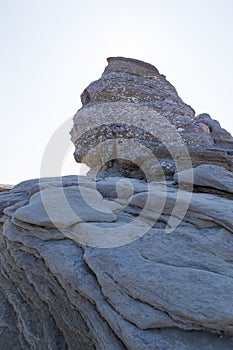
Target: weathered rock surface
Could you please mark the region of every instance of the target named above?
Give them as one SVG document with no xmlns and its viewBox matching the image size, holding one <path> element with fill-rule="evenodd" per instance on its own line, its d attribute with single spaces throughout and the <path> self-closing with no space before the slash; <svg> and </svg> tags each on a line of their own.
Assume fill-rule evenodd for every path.
<svg viewBox="0 0 233 350">
<path fill-rule="evenodd" d="M 0 192 L 6 192 L 10 191 L 13 187 L 13 185 L 4 184 L 0 184 Z"/>
<path fill-rule="evenodd" d="M 156 168 L 156 160 L 158 160 L 166 176 L 171 178 L 177 170 L 172 151 L 175 147 L 188 149 L 194 167 L 206 163 L 218 165 L 232 171 L 233 167 L 233 139 L 227 131 L 221 128 L 220 124 L 206 113 L 195 116 L 194 110 L 182 101 L 175 89 L 155 67 L 142 61 L 120 57 L 110 57 L 108 61 L 108 65 L 100 79 L 91 83 L 84 91 L 81 96 L 83 106 L 74 117 L 74 124 L 71 134 L 75 149 L 74 155 L 77 162 L 83 162 L 93 169 L 103 169 L 110 174 L 117 171 L 127 176 L 143 178 L 143 174 L 139 170 L 142 163 L 139 155 L 143 155 L 144 161 L 148 160 L 150 169 L 149 174 L 154 173 L 154 178 L 158 177 Z M 121 146 L 122 140 L 133 140 L 133 146 L 123 143 L 124 147 Z M 151 155 L 145 153 L 145 148 L 151 151 L 156 158 L 152 160 Z M 106 140 L 113 140 L 106 144 Z M 143 149 L 138 146 L 143 145 Z M 106 156 L 102 156 L 103 151 Z"/>
<path fill-rule="evenodd" d="M 70 176 L 29 180 L 23 182 L 6 192 L 0 193 L 0 350 L 7 350 L 98 350 L 233 350 L 233 203 L 232 140 L 231 135 L 220 127 L 219 123 L 206 114 L 195 116 L 194 111 L 179 98 L 174 87 L 152 66 L 140 61 L 122 58 L 109 58 L 109 63 L 101 79 L 91 84 L 82 95 L 83 108 L 75 115 L 72 137 L 76 147 L 75 156 L 78 161 L 84 161 L 92 168 L 89 176 Z"/>
<path fill-rule="evenodd" d="M 38 180 L 31 180 L 18 185 L 7 194 L 1 194 L 1 263 L 0 286 L 1 311 L 0 324 L 0 349 L 141 349 L 232 349 L 233 345 L 233 235 L 232 200 L 224 197 L 228 190 L 231 196 L 232 178 L 227 172 L 224 189 L 217 185 L 218 179 L 212 184 L 222 194 L 194 193 L 186 215 L 172 232 L 165 230 L 177 201 L 182 203 L 189 198 L 183 190 L 179 200 L 176 182 L 147 184 L 137 179 L 128 180 L 121 177 L 113 177 L 95 182 L 84 177 L 64 177 L 60 183 L 58 178 L 41 180 L 43 190 L 39 191 Z M 148 232 L 129 244 L 110 248 L 94 248 L 82 243 L 82 234 L 90 221 L 93 226 L 92 237 L 98 234 L 98 228 L 116 228 L 116 234 L 127 231 L 127 224 L 134 221 L 138 214 L 148 225 Z M 85 213 L 85 222 L 70 220 L 69 212 L 64 211 L 61 191 L 79 218 Z M 45 221 L 45 212 L 50 210 L 52 190 L 57 205 L 51 207 L 61 216 L 59 223 L 56 216 Z M 200 185 L 209 187 L 205 171 L 201 172 L 196 168 Z M 163 196 L 166 200 L 162 212 L 156 215 L 156 201 L 160 203 Z M 150 191 L 153 206 L 142 212 Z M 41 202 L 42 194 L 45 190 L 51 194 L 44 197 L 44 211 Z M 99 216 L 96 215 L 97 208 L 90 207 L 100 201 Z M 62 217 L 65 227 L 59 228 Z M 218 170 L 225 174 L 224 168 Z"/>
<path fill-rule="evenodd" d="M 203 164 L 193 169 L 193 174 L 194 176 L 191 181 L 190 176 L 189 171 L 185 170 L 179 173 L 180 174 L 175 174 L 174 178 L 177 182 L 181 182 L 185 184 L 189 184 L 192 180 L 193 185 L 203 189 L 203 190 L 207 188 L 207 190 L 212 192 L 217 190 L 232 194 L 233 192 L 233 173 L 229 171 L 222 167 L 214 165 L 208 164 Z"/>
</svg>

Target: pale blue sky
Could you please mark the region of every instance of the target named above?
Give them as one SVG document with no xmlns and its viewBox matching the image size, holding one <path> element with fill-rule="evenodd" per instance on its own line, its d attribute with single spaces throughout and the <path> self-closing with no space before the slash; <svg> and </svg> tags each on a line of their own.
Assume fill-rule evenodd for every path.
<svg viewBox="0 0 233 350">
<path fill-rule="evenodd" d="M 84 0 L 0 0 L 0 55 L 1 63 L 0 68 L 1 76 L 0 83 L 1 139 L 1 172 L 0 183 L 16 183 L 22 180 L 40 176 L 40 164 L 45 147 L 57 128 L 75 113 L 81 106 L 79 96 L 85 87 L 92 81 L 99 78 L 106 64 L 106 56 L 121 56 L 137 58 L 154 64 L 176 88 L 182 99 L 193 107 L 197 113 L 208 112 L 213 118 L 218 119 L 223 127 L 233 133 L 232 101 L 233 81 L 232 63 L 233 59 L 233 0 L 146 0 L 142 1 L 132 0 L 104 1 Z M 78 169 L 70 154 L 62 170 L 62 174 L 75 173 Z"/>
</svg>

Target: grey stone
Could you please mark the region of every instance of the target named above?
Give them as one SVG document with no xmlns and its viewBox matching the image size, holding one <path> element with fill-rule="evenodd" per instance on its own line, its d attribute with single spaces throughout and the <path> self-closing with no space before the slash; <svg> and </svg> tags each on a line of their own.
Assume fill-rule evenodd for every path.
<svg viewBox="0 0 233 350">
<path fill-rule="evenodd" d="M 165 76 L 161 75 L 155 67 L 144 62 L 132 59 L 121 57 L 112 57 L 108 59 L 108 65 L 100 79 L 92 83 L 86 88 L 81 96 L 81 99 L 84 106 L 91 103 L 107 102 L 109 101 L 113 102 L 122 101 L 133 103 L 141 103 L 149 106 L 160 112 L 164 113 L 173 123 L 184 124 L 188 123 L 194 115 L 194 110 L 180 99 L 174 87 L 166 80 Z"/>
<path fill-rule="evenodd" d="M 232 138 L 231 134 L 221 127 L 219 122 L 217 120 L 213 120 L 210 116 L 209 114 L 205 113 L 199 115 L 195 116 L 194 121 L 195 119 L 195 125 L 202 125 L 202 127 L 208 128 L 209 132 L 213 138 L 215 144 L 222 145 L 229 142 L 230 145 L 232 142 Z"/>
<path fill-rule="evenodd" d="M 205 235 L 197 229 L 184 227 L 169 235 L 160 230 L 151 230 L 141 239 L 126 247 L 111 249 L 85 249 L 84 261 L 82 251 L 72 240 L 49 241 L 43 242 L 34 236 L 33 230 L 24 235 L 24 230 L 15 227 L 10 223 L 5 226 L 4 235 L 7 240 L 11 255 L 25 275 L 24 299 L 27 304 L 33 295 L 33 303 L 42 313 L 40 317 L 47 317 L 45 311 L 49 305 L 50 314 L 62 331 L 63 336 L 53 333 L 58 345 L 54 344 L 54 349 L 61 348 L 61 344 L 68 344 L 68 349 L 92 349 L 93 345 L 100 349 L 154 349 L 156 344 L 156 349 L 204 349 L 208 347 L 212 349 L 231 349 L 233 339 L 228 335 L 213 334 L 207 331 L 226 328 L 231 316 L 231 312 L 228 306 L 230 293 L 226 294 L 225 283 L 231 283 L 232 275 L 231 259 L 233 250 L 231 234 L 223 229 L 213 230 L 205 230 Z M 3 249 L 2 261 L 4 270 L 8 267 L 4 263 L 14 264 Z M 20 276 L 7 268 L 11 278 L 19 282 Z M 48 339 L 42 335 L 40 339 L 41 348 L 46 348 Z M 36 344 L 36 328 L 31 333 L 30 344 Z M 29 317 L 26 310 L 17 309 L 17 313 L 23 317 Z M 44 332 L 51 331 L 51 325 L 44 324 Z M 33 285 L 38 294 L 34 295 L 28 285 Z M 28 310 L 31 315 L 36 312 L 36 308 Z M 23 250 L 18 249 L 17 245 L 24 246 Z M 79 312 L 85 320 L 85 327 Z M 25 335 L 25 331 L 20 328 L 20 332 Z M 225 318 L 226 322 L 222 322 L 221 316 Z M 205 314 L 212 318 L 201 317 Z M 156 308 L 152 305 L 156 299 Z M 4 281 L 4 289 L 8 285 Z M 32 322 L 32 317 L 27 320 Z"/>
<path fill-rule="evenodd" d="M 87 163 L 92 167 L 88 176 L 70 176 L 29 180 L 19 184 L 9 191 L 0 194 L 0 348 L 4 350 L 47 350 L 125 350 L 233 350 L 233 229 L 232 178 L 233 156 L 231 135 L 207 114 L 194 117 L 194 111 L 179 98 L 175 89 L 153 66 L 137 60 L 122 58 L 109 58 L 109 64 L 100 80 L 91 84 L 82 95 L 83 108 L 76 114 L 72 131 L 76 159 Z"/>
<path fill-rule="evenodd" d="M 148 189 L 148 185 L 143 181 L 141 181 L 137 179 L 133 179 L 121 177 L 110 177 L 97 182 L 96 185 L 97 190 L 105 197 L 114 198 L 120 197 L 129 198 L 132 194 L 141 192 L 149 190 Z"/>
<path fill-rule="evenodd" d="M 4 184 L 0 184 L 0 192 L 9 192 L 13 187 L 13 185 Z"/>
<path fill-rule="evenodd" d="M 11 191 L 7 193 L 7 192 L 0 193 L 0 215 L 3 213 L 4 209 L 13 205 L 17 203 L 18 202 L 24 201 L 28 199 L 28 194 L 26 193 L 12 193 Z"/>
<path fill-rule="evenodd" d="M 104 251 L 96 250 L 91 253 L 85 254 L 85 260 L 97 276 L 99 282 L 106 297 L 116 309 L 119 312 L 127 319 L 136 324 L 140 328 L 145 329 L 164 326 L 164 328 L 174 326 L 185 329 L 209 329 L 228 332 L 232 333 L 232 318 L 233 312 L 230 306 L 231 303 L 230 298 L 232 286 L 232 278 L 221 274 L 203 269 L 199 269 L 192 266 L 175 266 L 167 261 L 163 263 L 155 260 L 146 259 L 146 257 L 143 253 L 143 244 L 141 244 L 139 253 L 135 250 L 119 248 L 118 250 Z M 150 313 L 147 306 L 150 306 L 155 311 Z M 145 316 L 142 318 L 141 313 L 144 308 Z M 135 312 L 130 312 L 131 306 Z M 159 316 L 159 311 L 164 314 Z M 224 295 L 222 295 L 222 290 L 224 290 Z M 127 301 L 123 300 L 127 297 Z"/>
<path fill-rule="evenodd" d="M 150 193 L 150 201 L 146 204 L 148 197 L 148 193 L 144 192 L 133 195 L 130 200 L 129 205 L 134 207 L 145 208 L 147 209 L 140 214 L 151 220 L 156 220 L 161 213 L 167 216 L 171 219 L 177 220 L 178 222 L 184 220 L 200 228 L 210 227 L 218 225 L 227 229 L 231 232 L 233 232 L 232 218 L 233 204 L 232 200 L 225 198 L 219 198 L 211 194 L 199 193 L 195 193 L 189 194 L 183 190 L 179 192 L 169 187 L 166 191 L 161 187 L 157 186 Z"/>
<path fill-rule="evenodd" d="M 233 160 L 231 152 L 233 148 L 233 141 L 232 136 L 207 114 L 202 114 L 195 116 L 194 110 L 182 101 L 175 89 L 155 67 L 142 61 L 121 57 L 110 57 L 108 61 L 108 65 L 99 80 L 93 82 L 86 88 L 81 96 L 83 106 L 74 117 L 74 124 L 71 132 L 72 140 L 75 146 L 75 151 L 74 155 L 77 162 L 85 163 L 92 169 L 99 170 L 99 176 L 122 176 L 151 180 L 160 177 L 161 170 L 167 178 L 171 178 L 175 172 L 183 170 L 192 166 L 190 156 L 195 167 L 201 164 L 209 163 L 210 156 L 212 163 L 233 170 Z M 184 160 L 179 165 L 184 168 L 176 170 L 180 157 Z M 179 152 L 182 147 L 184 152 Z M 187 156 L 186 147 L 189 152 Z"/>
<path fill-rule="evenodd" d="M 65 228 L 82 221 L 115 221 L 117 216 L 110 210 L 102 199 L 102 197 L 98 191 L 84 187 L 73 186 L 71 187 L 66 187 L 62 188 L 54 187 L 49 187 L 32 196 L 28 205 L 17 209 L 13 217 L 19 221 L 20 221 L 39 226 Z"/>
<path fill-rule="evenodd" d="M 15 343 L 12 343 L 12 348 L 24 349 L 37 347 L 39 338 L 41 348 L 62 349 L 146 349 L 216 349 L 220 348 L 230 350 L 233 343 L 231 296 L 233 272 L 232 267 L 233 241 L 229 230 L 232 220 L 230 200 L 212 195 L 198 193 L 193 195 L 187 218 L 170 234 L 163 229 L 152 228 L 142 237 L 129 245 L 117 248 L 101 249 L 81 247 L 74 234 L 85 232 L 85 226 L 91 216 L 86 206 L 87 221 L 61 229 L 40 227 L 41 221 L 32 225 L 18 220 L 12 211 L 12 215 L 5 216 L 2 232 L 0 286 L 5 296 L 5 305 L 10 302 L 16 313 L 15 320 L 6 314 L 6 320 L 11 326 L 11 333 L 4 331 L 0 338 L 3 344 L 9 341 L 10 334 L 14 334 Z M 129 204 L 118 213 L 116 222 L 106 222 L 104 217 L 99 216 L 99 222 L 93 222 L 93 236 L 97 227 L 121 229 L 135 217 L 127 214 L 127 208 L 142 207 L 149 190 L 152 194 L 152 205 L 155 200 L 161 201 L 159 194 L 167 192 L 167 200 L 163 215 L 168 217 L 177 196 L 178 189 L 170 183 L 166 191 L 166 183 L 155 183 L 147 184 L 135 179 L 111 178 L 96 182 L 105 198 L 116 199 L 116 186 L 118 182 L 118 198 L 128 198 Z M 56 191 L 62 188 L 50 185 L 40 192 L 32 195 L 29 206 L 38 202 L 40 194 L 46 191 L 56 199 Z M 210 222 L 215 221 L 215 225 L 211 227 L 199 228 L 195 226 L 197 219 L 193 213 L 207 217 Z M 72 201 L 77 194 L 76 186 L 71 180 L 63 189 L 68 200 Z M 215 202 L 219 207 L 218 213 L 210 205 Z M 97 192 L 82 185 L 82 191 Z M 30 212 L 40 217 L 38 207 Z M 16 322 L 20 322 L 20 327 L 15 327 Z M 104 201 L 99 193 L 98 200 Z M 132 197 L 127 196 L 133 191 Z"/>
<path fill-rule="evenodd" d="M 192 181 L 194 185 L 202 187 L 211 188 L 222 191 L 226 192 L 233 193 L 233 173 L 229 171 L 222 167 L 211 164 L 203 164 L 193 169 L 193 173 L 194 177 L 193 181 Z M 174 179 L 176 182 L 180 182 L 186 184 L 190 184 L 190 179 L 188 171 L 184 170 L 178 174 L 175 174 Z"/>
</svg>

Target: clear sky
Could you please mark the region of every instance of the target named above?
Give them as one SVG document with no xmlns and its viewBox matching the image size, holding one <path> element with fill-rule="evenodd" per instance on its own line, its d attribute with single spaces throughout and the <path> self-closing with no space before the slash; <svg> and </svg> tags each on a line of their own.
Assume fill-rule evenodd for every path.
<svg viewBox="0 0 233 350">
<path fill-rule="evenodd" d="M 233 0 L 120 0 L 116 1 L 98 0 L 0 0 L 0 70 L 1 74 L 0 85 L 1 136 L 0 140 L 1 162 L 0 183 L 15 183 L 27 179 L 39 177 L 41 161 L 46 146 L 57 128 L 72 116 L 81 106 L 79 95 L 90 82 L 99 78 L 106 64 L 106 56 L 122 56 L 140 59 L 155 65 L 176 88 L 181 98 L 195 109 L 196 113 L 208 112 L 214 119 L 218 119 L 223 127 L 233 133 L 232 99 L 233 89 L 233 71 L 232 67 L 233 57 Z M 71 149 L 62 169 L 62 174 L 77 173 L 78 168 L 71 156 Z"/>
</svg>

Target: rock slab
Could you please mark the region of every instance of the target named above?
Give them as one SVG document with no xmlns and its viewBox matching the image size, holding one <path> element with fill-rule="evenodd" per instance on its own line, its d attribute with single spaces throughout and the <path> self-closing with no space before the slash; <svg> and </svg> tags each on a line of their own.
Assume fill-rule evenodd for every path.
<svg viewBox="0 0 233 350">
<path fill-rule="evenodd" d="M 129 349 L 135 350 L 150 349 L 194 349 L 232 349 L 233 345 L 233 266 L 233 238 L 232 199 L 225 197 L 227 188 L 231 189 L 232 180 L 222 167 L 224 189 L 217 188 L 222 193 L 207 193 L 204 189 L 205 177 L 199 190 L 193 194 L 186 214 L 177 227 L 170 233 L 165 228 L 177 202 L 178 190 L 176 180 L 165 183 L 152 182 L 150 186 L 141 180 L 118 177 L 111 177 L 96 181 L 77 177 L 75 181 L 73 176 L 63 178 L 65 185 L 58 185 L 57 180 L 41 181 L 43 189 L 39 192 L 38 180 L 31 180 L 18 185 L 8 193 L 0 195 L 3 204 L 1 208 L 1 257 L 0 290 L 1 307 L 0 330 L 0 342 L 2 350 L 15 349 Z M 77 186 L 87 202 L 93 198 L 103 203 L 97 216 L 90 205 L 85 205 L 85 222 L 75 222 L 63 219 L 66 224 L 61 229 L 56 217 L 47 222 L 41 209 L 41 193 L 46 190 L 50 195 L 45 197 L 44 211 L 47 207 L 46 198 L 50 206 L 51 194 L 64 192 L 72 210 L 83 215 L 84 207 L 82 200 L 78 195 L 74 202 L 73 194 L 77 192 Z M 131 221 L 136 229 L 138 215 L 149 224 L 147 232 L 128 244 L 110 248 L 99 248 L 82 243 L 82 234 L 86 229 L 85 225 L 92 225 L 93 230 L 88 226 L 89 234 L 95 237 L 101 227 L 108 236 L 110 228 L 117 228 L 116 233 L 127 232 L 127 226 Z M 166 191 L 166 202 L 160 214 L 156 216 L 156 197 L 159 202 Z M 142 211 L 150 191 L 154 205 L 150 210 Z M 180 204 L 189 198 L 183 189 Z M 34 206 L 30 217 L 30 206 Z M 200 179 L 202 174 L 196 169 Z"/>
</svg>

